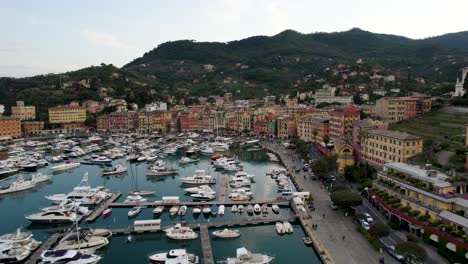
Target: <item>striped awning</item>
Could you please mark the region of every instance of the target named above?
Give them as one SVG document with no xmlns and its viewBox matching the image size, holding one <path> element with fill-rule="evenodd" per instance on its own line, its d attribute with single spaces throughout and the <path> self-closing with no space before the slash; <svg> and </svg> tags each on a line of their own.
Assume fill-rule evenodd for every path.
<svg viewBox="0 0 468 264">
<path fill-rule="evenodd" d="M 438 236 L 434 234 L 431 234 L 429 237 L 432 241 L 437 242 L 438 242 Z"/>
</svg>

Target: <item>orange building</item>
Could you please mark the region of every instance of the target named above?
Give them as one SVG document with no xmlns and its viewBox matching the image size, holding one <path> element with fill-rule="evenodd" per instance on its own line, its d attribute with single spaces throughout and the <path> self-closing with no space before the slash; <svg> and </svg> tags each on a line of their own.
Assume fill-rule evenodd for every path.
<svg viewBox="0 0 468 264">
<path fill-rule="evenodd" d="M 23 133 L 26 135 L 33 134 L 37 134 L 41 133 L 44 128 L 44 122 L 42 121 L 23 121 L 22 124 Z"/>
<path fill-rule="evenodd" d="M 353 106 L 347 106 L 349 107 L 335 109 L 335 110 L 329 113 L 330 119 L 330 137 L 333 141 L 343 137 L 347 137 L 351 135 L 352 125 L 354 123 L 360 121 L 360 114 L 359 109 Z"/>
<path fill-rule="evenodd" d="M 5 117 L 1 117 L 0 120 L 0 137 L 9 137 L 16 138 L 21 137 L 21 123 L 20 119 L 16 118 Z"/>
</svg>

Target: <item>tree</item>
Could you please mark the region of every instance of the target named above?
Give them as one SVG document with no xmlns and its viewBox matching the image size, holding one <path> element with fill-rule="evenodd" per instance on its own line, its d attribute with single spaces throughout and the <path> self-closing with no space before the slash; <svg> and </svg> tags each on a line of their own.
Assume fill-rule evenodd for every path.
<svg viewBox="0 0 468 264">
<path fill-rule="evenodd" d="M 376 223 L 376 224 L 371 225 L 369 232 L 375 236 L 380 237 L 385 237 L 389 235 L 390 231 L 390 229 L 387 225 L 383 224 Z"/>
<path fill-rule="evenodd" d="M 319 178 L 323 178 L 327 176 L 329 170 L 328 169 L 328 164 L 323 158 L 319 158 L 321 159 L 317 159 L 314 163 L 313 161 L 311 168 L 315 175 L 317 175 Z"/>
<path fill-rule="evenodd" d="M 362 198 L 359 193 L 354 192 L 350 190 L 340 190 L 331 193 L 330 197 L 333 202 L 341 208 L 346 209 L 347 209 L 352 206 L 356 206 L 362 204 Z"/>
<path fill-rule="evenodd" d="M 328 135 L 324 135 L 323 140 L 323 142 L 327 145 L 329 143 L 330 139 Z"/>
<path fill-rule="evenodd" d="M 314 145 L 316 142 L 316 137 L 318 134 L 318 132 L 316 128 L 315 127 L 312 133 L 314 138 Z"/>
<path fill-rule="evenodd" d="M 212 105 L 214 105 L 216 101 L 213 97 L 210 96 L 207 100 L 207 102 L 211 104 Z"/>
<path fill-rule="evenodd" d="M 427 254 L 425 250 L 420 246 L 416 243 L 412 242 L 402 242 L 398 244 L 397 244 L 395 248 L 395 251 L 399 254 L 403 256 L 411 263 L 424 263 L 427 258 Z"/>
</svg>

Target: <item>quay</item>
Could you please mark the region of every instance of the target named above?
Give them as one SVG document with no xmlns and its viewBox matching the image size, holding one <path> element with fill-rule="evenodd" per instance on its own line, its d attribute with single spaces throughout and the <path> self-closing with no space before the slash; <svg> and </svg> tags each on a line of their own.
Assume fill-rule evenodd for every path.
<svg viewBox="0 0 468 264">
<path fill-rule="evenodd" d="M 258 205 L 266 204 L 270 205 L 274 204 L 278 204 L 286 202 L 289 202 L 289 200 L 284 198 L 273 199 L 256 201 L 228 201 L 222 202 L 218 201 L 200 202 L 144 202 L 122 203 L 107 203 L 107 207 L 126 208 L 131 208 L 136 206 L 145 207 L 156 207 L 161 205 L 166 206 L 173 206 L 177 205 L 179 206 L 184 205 L 188 206 L 219 205 L 249 205 L 260 204 Z"/>
<path fill-rule="evenodd" d="M 210 240 L 210 236 L 208 231 L 208 227 L 205 225 L 201 226 L 200 227 L 200 232 L 201 244 L 203 255 L 203 263 L 206 264 L 213 264 L 214 262 L 211 244 Z"/>
<path fill-rule="evenodd" d="M 103 203 L 88 217 L 87 216 L 86 222 L 92 222 L 96 220 L 102 213 L 105 210 L 109 207 L 109 205 L 116 201 L 122 194 L 121 192 L 115 192 L 108 200 Z"/>
<path fill-rule="evenodd" d="M 313 242 L 314 243 L 312 243 L 316 251 L 319 255 L 321 259 L 324 264 L 331 264 L 336 263 L 331 259 L 330 255 L 331 256 L 327 249 L 325 248 L 317 234 L 312 230 L 311 225 L 307 221 L 311 219 L 307 219 L 303 217 L 299 217 L 299 220 L 307 236 L 311 238 Z"/>
<path fill-rule="evenodd" d="M 46 250 L 50 249 L 59 239 L 62 235 L 62 233 L 55 233 L 37 249 L 34 253 L 25 263 L 26 264 L 36 264 L 39 260 L 43 251 Z"/>
</svg>

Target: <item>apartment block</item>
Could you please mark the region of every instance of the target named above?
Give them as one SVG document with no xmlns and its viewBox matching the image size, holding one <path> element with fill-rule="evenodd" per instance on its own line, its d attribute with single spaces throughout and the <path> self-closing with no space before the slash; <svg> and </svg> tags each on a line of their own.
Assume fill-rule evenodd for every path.
<svg viewBox="0 0 468 264">
<path fill-rule="evenodd" d="M 0 137 L 10 137 L 14 138 L 21 137 L 21 123 L 20 119 L 16 118 L 6 117 L 0 117 Z"/>
<path fill-rule="evenodd" d="M 82 123 L 86 121 L 86 108 L 79 106 L 56 106 L 58 107 L 53 107 L 49 108 L 49 122 L 52 124 L 76 123 Z"/>
<path fill-rule="evenodd" d="M 375 115 L 380 118 L 384 121 L 389 123 L 393 123 L 412 118 L 419 116 L 430 111 L 432 102 L 430 97 L 422 95 L 423 96 L 405 97 L 387 97 L 376 100 Z"/>
<path fill-rule="evenodd" d="M 322 142 L 325 135 L 329 135 L 329 128 L 330 128 L 328 119 L 310 117 L 306 117 L 299 120 L 297 126 L 297 133 L 299 138 L 305 141 L 316 142 Z M 315 133 L 316 131 L 316 135 L 314 135 Z"/>
<path fill-rule="evenodd" d="M 359 109 L 353 106 L 349 106 L 344 108 L 338 108 L 333 111 L 329 113 L 330 119 L 330 137 L 334 142 L 340 138 L 346 137 L 350 137 L 353 123 L 360 121 L 360 114 Z"/>
<path fill-rule="evenodd" d="M 282 116 L 277 118 L 277 127 L 278 137 L 282 139 L 288 139 L 296 135 L 297 134 L 297 130 L 296 121 L 294 117 L 288 116 Z"/>
<path fill-rule="evenodd" d="M 36 134 L 37 134 L 41 133 L 44 128 L 44 122 L 42 121 L 23 121 L 22 124 L 22 130 L 25 135 Z"/>
<path fill-rule="evenodd" d="M 21 120 L 32 120 L 36 118 L 36 111 L 35 106 L 26 106 L 23 101 L 16 101 L 16 106 L 12 106 L 11 109 L 11 117 L 13 118 L 17 118 Z"/>
</svg>

